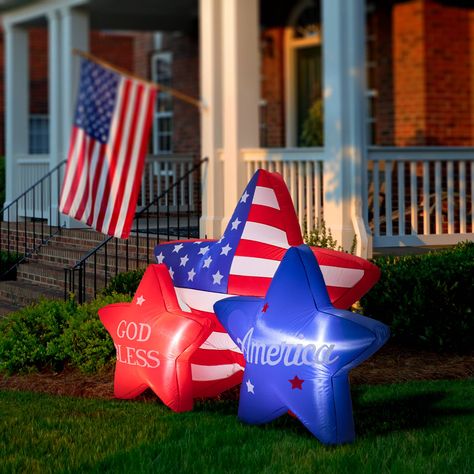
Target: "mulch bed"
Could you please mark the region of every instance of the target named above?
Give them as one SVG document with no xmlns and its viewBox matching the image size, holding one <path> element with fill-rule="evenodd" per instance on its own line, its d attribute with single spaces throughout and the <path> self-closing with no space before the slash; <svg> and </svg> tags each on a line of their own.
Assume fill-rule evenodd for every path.
<svg viewBox="0 0 474 474">
<path fill-rule="evenodd" d="M 459 379 L 464 379 L 474 377 L 474 353 L 467 355 L 441 354 L 425 351 L 419 351 L 388 344 L 368 360 L 351 371 L 350 379 L 352 385 L 368 384 L 384 384 L 420 380 Z M 15 390 L 41 392 L 56 395 L 92 398 L 113 399 L 113 367 L 108 370 L 95 375 L 85 375 L 76 370 L 67 369 L 59 373 L 48 372 L 0 378 L 0 390 Z M 145 400 L 153 400 L 157 397 L 149 390 L 139 398 Z M 224 398 L 236 397 L 239 392 L 235 389 L 221 396 Z"/>
</svg>

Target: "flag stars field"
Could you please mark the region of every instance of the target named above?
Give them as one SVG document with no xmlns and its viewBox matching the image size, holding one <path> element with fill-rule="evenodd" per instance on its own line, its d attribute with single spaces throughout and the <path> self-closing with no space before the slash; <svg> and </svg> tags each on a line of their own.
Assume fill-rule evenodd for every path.
<svg viewBox="0 0 474 474">
<path fill-rule="evenodd" d="M 208 252 L 210 248 L 209 246 L 204 246 L 206 247 L 201 247 L 198 253 L 198 254 L 203 255 L 204 255 Z"/>
<path fill-rule="evenodd" d="M 237 216 L 236 219 L 231 223 L 232 227 L 231 230 L 237 230 L 239 225 L 241 224 L 241 222 L 238 218 Z"/>
<path fill-rule="evenodd" d="M 188 281 L 193 281 L 194 279 L 195 274 L 196 276 L 196 271 L 195 273 L 194 268 L 192 268 L 188 273 Z"/>
<path fill-rule="evenodd" d="M 220 274 L 219 270 L 214 274 L 212 275 L 213 279 L 213 284 L 216 284 L 220 285 L 223 277 L 224 276 Z"/>
<path fill-rule="evenodd" d="M 157 263 L 159 264 L 163 264 L 163 263 L 165 259 L 165 255 L 164 257 L 163 252 L 160 252 L 160 254 L 156 256 Z"/>
<path fill-rule="evenodd" d="M 246 190 L 245 190 L 244 194 L 241 197 L 240 203 L 246 203 L 247 200 L 250 195 L 248 194 Z"/>
<path fill-rule="evenodd" d="M 173 253 L 179 253 L 179 251 L 183 248 L 183 244 L 181 243 L 176 245 L 175 244 L 173 251 Z"/>
<path fill-rule="evenodd" d="M 185 256 L 180 258 L 180 266 L 181 266 L 185 267 L 189 260 L 189 258 L 187 254 Z"/>
<path fill-rule="evenodd" d="M 229 246 L 229 244 L 225 244 L 227 245 L 221 248 L 221 255 L 226 255 L 226 257 L 231 249 L 232 251 L 232 247 Z"/>
<path fill-rule="evenodd" d="M 210 268 L 210 264 L 212 263 L 212 258 L 209 256 L 208 258 L 204 260 L 203 268 Z"/>
</svg>

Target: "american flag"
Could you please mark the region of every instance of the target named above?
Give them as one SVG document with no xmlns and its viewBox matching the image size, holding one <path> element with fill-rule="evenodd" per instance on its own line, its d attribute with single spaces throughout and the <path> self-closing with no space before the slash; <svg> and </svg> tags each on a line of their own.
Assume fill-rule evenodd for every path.
<svg viewBox="0 0 474 474">
<path fill-rule="evenodd" d="M 144 82 L 123 76 L 92 61 L 82 59 L 79 91 L 70 144 L 67 166 L 60 199 L 60 211 L 90 226 L 103 233 L 121 238 L 128 238 L 136 206 L 148 141 L 156 92 L 156 88 Z"/>
<path fill-rule="evenodd" d="M 193 390 L 196 396 L 210 396 L 215 395 L 241 381 L 244 360 L 239 350 L 215 317 L 213 307 L 215 302 L 227 297 L 238 295 L 265 296 L 273 276 L 288 248 L 303 244 L 301 231 L 290 195 L 281 175 L 258 169 L 242 195 L 223 235 L 220 240 L 177 241 L 158 245 L 154 252 L 157 263 L 166 264 L 172 278 L 182 309 L 186 311 L 201 312 L 215 320 L 217 327 L 192 360 Z M 332 303 L 337 307 L 346 308 L 352 304 L 376 282 L 379 275 L 377 267 L 360 258 L 327 249 L 313 249 L 325 280 Z"/>
</svg>

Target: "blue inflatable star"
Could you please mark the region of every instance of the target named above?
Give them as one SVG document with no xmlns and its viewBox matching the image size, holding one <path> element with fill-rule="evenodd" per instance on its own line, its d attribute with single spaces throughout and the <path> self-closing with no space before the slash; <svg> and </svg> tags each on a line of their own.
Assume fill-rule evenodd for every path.
<svg viewBox="0 0 474 474">
<path fill-rule="evenodd" d="M 338 310 L 331 305 L 321 271 L 313 254 L 309 247 L 302 245 L 288 250 L 275 275 L 265 298 L 245 297 L 234 297 L 219 301 L 213 306 L 218 318 L 242 351 L 246 361 L 246 366 L 240 395 L 239 418 L 245 422 L 253 424 L 265 423 L 284 414 L 289 410 L 299 418 L 309 431 L 325 444 L 338 444 L 352 442 L 355 438 L 348 372 L 378 350 L 389 338 L 389 330 L 387 326 L 377 321 L 348 311 Z"/>
</svg>

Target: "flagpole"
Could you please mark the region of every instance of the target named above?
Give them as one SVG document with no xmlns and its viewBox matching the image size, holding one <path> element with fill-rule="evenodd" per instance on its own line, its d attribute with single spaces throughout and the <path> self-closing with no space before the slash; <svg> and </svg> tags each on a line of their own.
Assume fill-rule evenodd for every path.
<svg viewBox="0 0 474 474">
<path fill-rule="evenodd" d="M 128 76 L 147 85 L 154 87 L 158 90 L 164 91 L 181 100 L 200 108 L 205 108 L 204 104 L 200 101 L 177 90 L 158 83 L 146 80 L 128 71 L 99 58 L 93 54 L 76 49 L 73 49 L 73 54 L 77 55 L 96 63 L 105 68 L 113 71 L 122 75 Z"/>
</svg>

